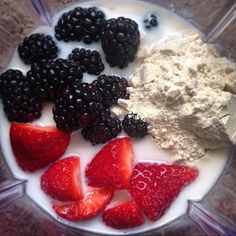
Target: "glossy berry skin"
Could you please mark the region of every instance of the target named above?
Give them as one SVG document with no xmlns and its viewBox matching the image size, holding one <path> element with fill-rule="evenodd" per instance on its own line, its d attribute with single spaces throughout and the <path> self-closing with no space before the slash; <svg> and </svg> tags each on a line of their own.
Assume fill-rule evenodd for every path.
<svg viewBox="0 0 236 236">
<path fill-rule="evenodd" d="M 132 201 L 124 202 L 111 208 L 109 208 L 103 212 L 103 220 L 105 224 L 113 228 L 120 229 L 124 229 L 136 227 L 141 225 L 144 223 L 144 219 L 140 210 L 135 201 L 131 200 Z"/>
<path fill-rule="evenodd" d="M 4 111 L 7 117 L 10 122 L 16 121 L 17 122 L 30 122 L 34 120 L 39 118 L 41 115 L 42 106 L 42 102 L 40 98 L 36 96 L 33 89 L 31 85 L 27 79 L 20 70 L 10 69 L 0 75 L 0 96 L 2 100 L 4 107 Z"/>
<path fill-rule="evenodd" d="M 62 95 L 65 89 L 69 86 L 73 86 L 73 84 L 82 82 L 83 74 L 81 68 L 77 64 L 67 60 L 59 58 L 55 60 L 43 60 L 38 63 L 32 63 L 31 68 L 27 73 L 27 78 L 35 94 L 35 96 L 39 97 L 42 101 L 47 102 L 52 102 Z"/>
<path fill-rule="evenodd" d="M 125 116 L 122 122 L 122 125 L 125 132 L 131 137 L 137 138 L 141 138 L 145 136 L 148 132 L 148 124 L 140 118 L 137 115 L 137 114 L 130 113 Z"/>
<path fill-rule="evenodd" d="M 83 194 L 82 189 L 80 171 L 80 159 L 77 157 L 68 157 L 58 161 L 52 164 L 45 172 L 41 177 L 41 187 L 44 192 L 53 198 L 62 201 L 75 201 L 83 198 Z"/>
<path fill-rule="evenodd" d="M 105 20 L 105 15 L 102 11 L 95 7 L 86 8 L 78 7 L 70 11 L 63 14 L 60 18 L 55 28 L 55 35 L 58 40 L 62 40 L 66 42 L 73 41 L 82 41 L 87 44 L 92 44 L 90 43 L 96 42 L 100 40 L 100 34 L 101 28 Z"/>
<path fill-rule="evenodd" d="M 100 117 L 99 117 L 94 121 L 89 124 L 84 128 L 83 128 L 81 132 L 84 138 L 85 139 L 91 142 L 93 145 L 98 144 L 103 144 L 118 136 L 117 135 L 122 131 L 121 121 L 108 115 L 108 116 L 101 115 Z"/>
<path fill-rule="evenodd" d="M 198 175 L 198 170 L 194 168 L 186 166 L 164 164 L 152 163 L 138 163 L 134 168 L 130 181 L 129 187 L 129 191 L 131 195 L 140 208 L 144 213 L 150 220 L 155 221 L 161 217 L 173 201 L 184 187 L 194 181 Z"/>
<path fill-rule="evenodd" d="M 113 193 L 110 189 L 101 189 L 97 190 L 94 190 L 86 193 L 83 199 L 74 202 L 61 204 L 56 202 L 53 206 L 53 208 L 58 215 L 63 218 L 70 221 L 82 221 L 90 219 L 96 216 L 104 210 L 111 200 Z"/>
<path fill-rule="evenodd" d="M 81 69 L 84 73 L 87 72 L 88 74 L 95 75 L 99 75 L 104 69 L 104 65 L 102 62 L 102 60 L 99 52 L 95 50 L 86 49 L 82 48 L 74 48 L 68 58 L 69 60 L 78 64 Z"/>
<path fill-rule="evenodd" d="M 53 127 L 43 127 L 35 125 L 30 124 L 12 123 L 10 129 L 10 140 L 12 149 L 17 163 L 21 168 L 22 170 L 32 172 L 46 166 L 52 162 L 58 160 L 64 153 L 68 145 L 69 145 L 70 135 L 67 134 Z"/>
<path fill-rule="evenodd" d="M 85 83 L 75 84 L 66 90 L 62 96 L 56 100 L 53 110 L 53 116 L 58 128 L 66 132 L 72 132 L 78 129 L 83 128 L 98 117 L 103 110 L 103 106 L 100 101 L 100 98 L 95 86 L 91 84 Z"/>
<path fill-rule="evenodd" d="M 106 55 L 106 59 L 110 66 L 113 67 L 117 66 L 121 69 L 127 67 L 129 63 L 133 61 L 137 52 L 140 41 L 140 34 L 137 23 L 129 18 L 120 17 L 116 19 L 113 18 L 108 20 L 104 23 L 102 28 L 101 39 L 102 47 Z"/>
<path fill-rule="evenodd" d="M 26 64 L 31 64 L 35 62 L 38 62 L 44 59 L 54 59 L 57 57 L 59 49 L 57 47 L 55 42 L 51 36 L 37 33 L 31 35 L 26 37 L 19 45 L 18 48 L 18 52 L 20 57 L 24 62 Z"/>
<path fill-rule="evenodd" d="M 95 157 L 88 165 L 86 169 L 86 173 L 87 181 L 88 185 L 95 187 L 108 187 L 114 189 L 125 189 L 129 186 L 129 182 L 133 167 L 134 156 L 132 144 L 131 139 L 126 137 L 124 138 L 118 138 L 114 139 L 107 143 Z"/>
<path fill-rule="evenodd" d="M 95 85 L 100 95 L 101 99 L 102 102 L 104 106 L 109 108 L 113 105 L 117 104 L 117 102 L 119 98 L 128 99 L 129 95 L 127 91 L 128 83 L 127 79 L 125 78 L 113 75 L 112 76 L 104 75 L 100 75 L 97 79 L 93 81 L 93 85 Z"/>
</svg>

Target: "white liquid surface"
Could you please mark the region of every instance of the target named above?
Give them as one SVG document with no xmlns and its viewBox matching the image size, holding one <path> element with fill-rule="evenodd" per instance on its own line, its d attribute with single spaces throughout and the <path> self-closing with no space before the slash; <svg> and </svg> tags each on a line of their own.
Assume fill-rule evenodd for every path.
<svg viewBox="0 0 236 236">
<path fill-rule="evenodd" d="M 15 178 L 27 180 L 26 192 L 29 197 L 34 201 L 43 209 L 55 218 L 64 223 L 77 228 L 99 233 L 115 235 L 120 234 L 135 233 L 153 229 L 162 226 L 179 217 L 185 213 L 187 209 L 187 200 L 200 200 L 206 195 L 217 180 L 223 170 L 227 160 L 228 150 L 217 150 L 207 152 L 206 156 L 200 160 L 188 164 L 196 167 L 199 171 L 199 176 L 195 181 L 184 189 L 163 216 L 157 222 L 152 222 L 146 219 L 145 224 L 136 228 L 123 230 L 115 230 L 105 225 L 102 221 L 100 215 L 90 220 L 83 222 L 70 222 L 60 218 L 56 215 L 52 208 L 52 203 L 55 201 L 42 192 L 40 186 L 40 176 L 44 173 L 47 168 L 42 169 L 33 173 L 26 173 L 19 168 L 15 160 L 11 147 L 9 137 L 9 131 L 10 125 L 5 116 L 1 107 L 0 112 L 0 136 L 2 148 L 5 158 Z M 77 6 L 87 7 L 96 6 L 104 11 L 107 19 L 122 16 L 131 18 L 138 23 L 141 35 L 141 43 L 140 47 L 144 47 L 150 49 L 153 44 L 170 36 L 181 34 L 184 30 L 195 29 L 191 25 L 172 13 L 158 6 L 151 4 L 129 0 L 123 1 L 111 1 L 106 0 L 102 1 L 88 1 L 74 5 L 60 12 L 53 17 L 53 24 L 55 25 L 62 13 L 71 9 Z M 91 188 L 85 184 L 84 171 L 86 166 L 100 149 L 102 145 L 93 146 L 82 138 L 79 131 L 72 134 L 70 144 L 62 158 L 72 155 L 80 156 L 83 187 L 85 192 Z M 136 163 L 142 161 L 158 161 L 171 162 L 175 159 L 173 155 L 160 149 L 155 145 L 150 137 L 137 141 L 133 141 Z M 84 47 L 98 50 L 101 54 L 105 64 L 104 54 L 99 43 L 88 45 L 79 42 L 69 43 L 60 42 L 55 39 L 61 51 L 59 57 L 66 58 L 71 51 L 76 47 Z M 115 74 L 129 78 L 133 71 L 139 64 L 135 62 L 130 64 L 128 68 L 122 70 L 115 68 L 111 68 L 106 64 L 104 74 Z M 147 32 L 142 25 L 143 17 L 150 13 L 157 13 L 160 26 Z M 45 126 L 55 126 L 51 111 L 52 105 L 48 104 L 44 108 L 42 117 L 33 123 Z M 7 68 L 20 69 L 25 74 L 30 68 L 22 63 L 16 52 Z M 130 198 L 126 191 L 124 190 L 115 193 L 112 201 L 109 206 Z M 34 30 L 34 32 L 46 33 L 53 36 L 54 30 L 47 26 L 41 26 Z M 85 74 L 83 80 L 89 82 L 97 77 Z"/>
</svg>

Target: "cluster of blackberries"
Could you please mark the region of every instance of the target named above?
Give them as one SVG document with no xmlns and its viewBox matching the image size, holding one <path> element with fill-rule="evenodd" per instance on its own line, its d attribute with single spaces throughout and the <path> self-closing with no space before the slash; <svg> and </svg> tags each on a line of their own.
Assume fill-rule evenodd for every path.
<svg viewBox="0 0 236 236">
<path fill-rule="evenodd" d="M 67 59 L 58 58 L 59 49 L 51 36 L 43 34 L 35 33 L 25 38 L 18 46 L 18 54 L 24 63 L 30 65 L 30 69 L 25 76 L 21 71 L 13 69 L 8 70 L 0 75 L 0 94 L 6 115 L 9 121 L 25 122 L 30 122 L 41 116 L 42 106 L 44 102 L 55 102 L 53 110 L 53 116 L 58 128 L 66 132 L 71 132 L 80 129 L 83 136 L 93 144 L 104 143 L 117 136 L 122 130 L 122 125 L 125 132 L 132 137 L 143 137 L 147 132 L 147 124 L 134 114 L 130 114 L 125 117 L 123 121 L 111 116 L 110 107 L 117 103 L 119 98 L 128 99 L 129 97 L 127 91 L 128 83 L 126 79 L 115 76 L 111 76 L 101 75 L 90 84 L 82 82 L 83 73 L 87 73 L 98 76 L 105 68 L 100 55 L 96 50 L 77 48 L 73 50 Z M 140 35 L 137 23 L 131 19 L 122 17 L 106 20 L 104 13 L 95 7 L 85 8 L 77 7 L 75 9 L 63 14 L 59 20 L 55 28 L 55 35 L 58 40 L 69 41 L 82 41 L 87 44 L 101 40 L 102 47 L 106 55 L 106 60 L 112 67 L 117 66 L 122 69 L 134 60 L 140 41 Z"/>
<path fill-rule="evenodd" d="M 70 88 L 56 101 L 53 111 L 54 119 L 58 128 L 66 132 L 72 132 L 79 129 L 82 129 L 82 134 L 84 138 L 94 144 L 104 143 L 116 137 L 122 130 L 122 126 L 127 134 L 132 137 L 144 137 L 147 133 L 147 123 L 145 122 L 134 114 L 127 115 L 122 122 L 118 119 L 111 116 L 110 107 L 115 104 L 119 98 L 128 99 L 127 88 L 128 84 L 126 79 L 115 76 L 100 75 L 92 84 L 85 83 L 81 83 Z"/>
<path fill-rule="evenodd" d="M 115 104 L 116 104 L 119 98 L 128 98 L 127 90 L 128 84 L 127 79 L 116 76 L 110 76 L 102 75 L 90 84 L 86 83 L 81 83 L 67 89 L 63 95 L 55 103 L 53 111 L 53 116 L 58 128 L 66 132 L 72 132 L 79 129 L 82 129 L 82 134 L 85 139 L 90 141 L 93 144 L 104 143 L 117 136 L 122 130 L 122 126 L 120 120 L 111 116 L 110 107 Z"/>
<path fill-rule="evenodd" d="M 101 11 L 95 7 L 87 8 L 83 8 L 79 7 L 63 14 L 60 18 L 55 28 L 55 35 L 58 40 L 62 40 L 66 42 L 71 41 L 82 41 L 87 44 L 101 40 L 102 47 L 106 55 L 106 59 L 111 67 L 117 66 L 121 68 L 127 67 L 129 62 L 131 62 L 135 59 L 135 55 L 137 52 L 140 41 L 140 33 L 138 28 L 138 24 L 134 21 L 128 18 L 121 17 L 114 19 L 105 20 L 105 14 Z M 91 74 L 94 74 L 93 69 Z M 74 54 L 74 58 L 76 57 Z"/>
</svg>

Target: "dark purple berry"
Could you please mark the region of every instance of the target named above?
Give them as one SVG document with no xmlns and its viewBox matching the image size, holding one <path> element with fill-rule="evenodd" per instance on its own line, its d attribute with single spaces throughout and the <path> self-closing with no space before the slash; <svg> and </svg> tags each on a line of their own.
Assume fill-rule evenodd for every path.
<svg viewBox="0 0 236 236">
<path fill-rule="evenodd" d="M 125 116 L 122 122 L 122 125 L 124 130 L 130 137 L 134 137 L 139 138 L 144 137 L 148 132 L 148 124 L 140 118 L 137 115 L 137 114 L 130 113 Z"/>
<path fill-rule="evenodd" d="M 105 15 L 102 11 L 95 7 L 86 8 L 78 7 L 63 14 L 60 18 L 55 28 L 55 35 L 58 40 L 62 40 L 66 42 L 73 41 L 82 41 L 87 44 L 91 44 L 92 42 L 96 42 L 100 40 L 100 34 L 102 25 L 105 20 Z"/>
<path fill-rule="evenodd" d="M 113 67 L 117 66 L 122 69 L 128 66 L 128 63 L 133 61 L 137 52 L 140 41 L 140 34 L 137 23 L 129 18 L 120 17 L 116 19 L 110 19 L 105 22 L 102 28 L 101 41 L 103 49 L 106 55 L 106 59 L 110 66 Z"/>
<path fill-rule="evenodd" d="M 54 41 L 51 36 L 37 33 L 36 33 L 27 37 L 19 44 L 18 48 L 18 52 L 20 57 L 24 62 L 26 64 L 31 64 L 34 62 L 38 62 L 44 59 L 53 59 L 57 57 L 58 53 L 58 49 Z"/>
<path fill-rule="evenodd" d="M 75 48 L 69 55 L 69 60 L 78 64 L 83 72 L 87 72 L 89 74 L 95 75 L 99 75 L 104 69 L 104 65 L 102 62 L 101 56 L 100 55 L 98 51 L 94 50 L 87 49 L 81 48 Z"/>
</svg>

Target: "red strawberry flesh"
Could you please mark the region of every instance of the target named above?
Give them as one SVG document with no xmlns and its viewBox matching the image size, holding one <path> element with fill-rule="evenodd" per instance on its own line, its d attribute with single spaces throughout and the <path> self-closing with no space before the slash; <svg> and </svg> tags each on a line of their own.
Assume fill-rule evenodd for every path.
<svg viewBox="0 0 236 236">
<path fill-rule="evenodd" d="M 97 215 L 104 210 L 107 205 L 110 201 L 112 197 L 113 193 L 110 189 L 99 189 L 101 190 L 97 190 L 91 191 L 87 193 L 86 194 L 83 199 L 78 201 L 64 204 L 54 204 L 53 207 L 56 213 L 61 217 L 67 220 L 72 221 L 82 221 L 87 220 Z"/>
<path fill-rule="evenodd" d="M 109 226 L 118 229 L 123 229 L 135 227 L 143 224 L 144 223 L 144 219 L 140 210 L 136 203 L 132 199 L 132 201 L 125 202 L 121 204 L 108 209 L 104 211 L 103 216 L 103 221 Z"/>
<path fill-rule="evenodd" d="M 43 127 L 35 125 L 29 124 L 12 123 L 10 130 L 10 138 L 12 149 L 18 164 L 23 170 L 32 172 L 36 170 L 46 166 L 52 162 L 55 161 L 61 157 L 65 151 L 69 143 L 70 135 L 61 131 L 54 127 Z"/>
<path fill-rule="evenodd" d="M 58 161 L 52 164 L 46 172 L 42 175 L 41 180 L 41 187 L 43 191 L 52 197 L 59 200 L 64 201 L 73 201 L 81 199 L 83 196 L 81 183 L 80 172 L 80 162 L 79 158 L 75 157 L 68 157 L 68 158 Z"/>
<path fill-rule="evenodd" d="M 87 181 L 88 185 L 95 187 L 107 187 L 115 189 L 125 189 L 128 187 L 131 174 L 132 174 L 133 163 L 134 157 L 131 139 L 127 137 L 123 138 L 118 138 L 111 141 L 106 145 L 102 149 L 89 164 L 87 167 L 86 172 Z"/>
<path fill-rule="evenodd" d="M 170 205 L 184 187 L 192 182 L 198 175 L 198 170 L 187 166 L 171 165 L 166 164 L 148 163 L 140 163 L 135 166 L 132 174 L 130 182 L 129 191 L 131 195 L 141 209 L 149 219 L 154 221 L 158 219 L 163 215 L 165 211 Z"/>
</svg>

